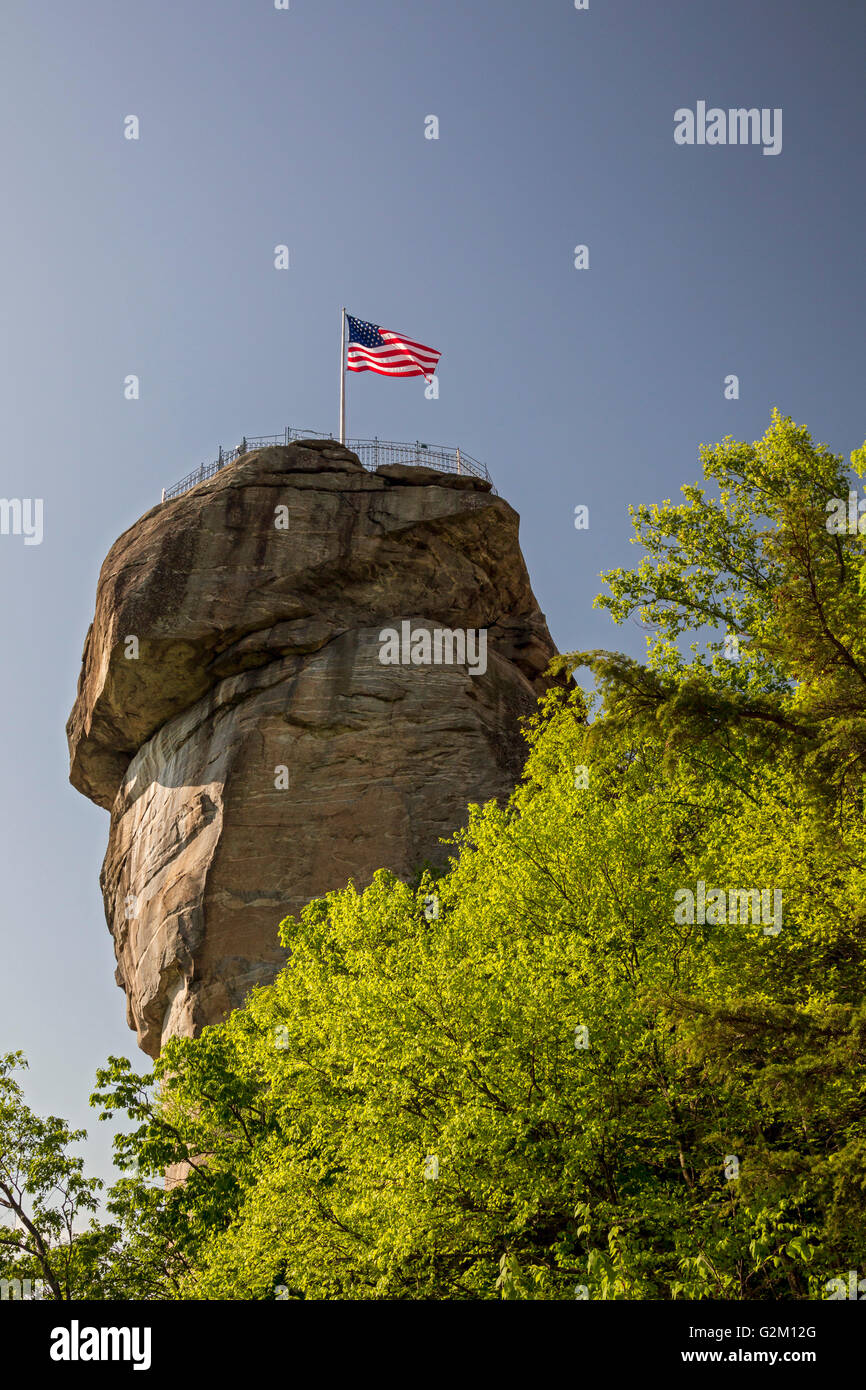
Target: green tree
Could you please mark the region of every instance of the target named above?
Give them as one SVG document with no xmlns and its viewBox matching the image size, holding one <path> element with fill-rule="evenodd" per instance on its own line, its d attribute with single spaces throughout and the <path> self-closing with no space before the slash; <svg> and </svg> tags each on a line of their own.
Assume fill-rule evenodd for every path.
<svg viewBox="0 0 866 1390">
<path fill-rule="evenodd" d="M 0 1205 L 12 1218 L 13 1224 L 0 1227 L 0 1278 L 43 1281 L 54 1300 L 70 1300 L 98 1276 L 98 1268 L 111 1241 L 93 1222 L 86 1233 L 76 1232 L 76 1224 L 82 1214 L 96 1211 L 101 1180 L 83 1176 L 83 1158 L 69 1153 L 69 1148 L 86 1137 L 85 1130 L 72 1131 L 62 1118 L 37 1116 L 26 1103 L 15 1073 L 28 1065 L 21 1052 L 0 1056 Z"/>
<path fill-rule="evenodd" d="M 596 740 L 578 695 L 553 694 L 535 723 L 526 776 L 508 808 L 474 808 L 447 875 L 438 880 L 439 917 L 429 922 L 422 908 L 430 883 L 414 891 L 384 872 L 360 895 L 351 888 L 312 904 L 282 931 L 292 959 L 275 984 L 198 1040 L 172 1040 L 155 1069 L 176 1137 L 153 1153 L 158 1162 L 202 1159 L 177 1198 L 186 1230 L 201 1233 L 181 1287 L 184 1297 L 437 1298 L 571 1297 L 579 1287 L 600 1298 L 803 1297 L 866 1256 L 861 1188 L 863 1033 L 856 974 L 843 957 L 826 970 L 860 889 L 846 862 L 813 870 L 812 801 L 802 795 L 798 764 L 744 767 L 735 781 L 727 758 L 684 755 L 667 771 L 659 738 Z M 768 936 L 758 923 L 676 923 L 676 892 L 700 878 L 712 883 L 774 885 L 787 903 L 783 929 Z M 165 1141 L 156 1117 L 146 1142 Z M 740 1165 L 735 1179 L 725 1175 L 730 1156 Z"/>
<path fill-rule="evenodd" d="M 813 443 L 807 430 L 775 411 L 766 436 L 750 445 L 730 438 L 700 451 L 706 480 L 718 488 L 714 498 L 698 485 L 683 486 L 684 502 L 631 508 L 636 540 L 647 552 L 636 570 L 614 570 L 605 576 L 612 591 L 596 600 L 620 623 L 635 615 L 652 629 L 646 666 L 609 652 L 584 654 L 605 695 L 605 728 L 653 724 L 673 751 L 684 742 L 735 744 L 751 756 L 771 756 L 781 748 L 797 750 L 814 791 L 823 796 L 846 795 L 860 801 L 866 754 L 866 637 L 861 587 L 866 536 L 833 523 L 841 502 L 847 515 L 848 494 L 855 481 L 842 458 Z M 866 467 L 866 445 L 850 455 L 854 475 L 861 477 Z M 682 655 L 683 639 L 692 636 L 689 660 Z"/>
<path fill-rule="evenodd" d="M 290 960 L 276 981 L 198 1039 L 172 1039 L 146 1077 L 118 1058 L 98 1075 L 94 1104 L 133 1121 L 115 1143 L 121 1166 L 139 1168 L 108 1195 L 114 1226 L 92 1233 L 91 1282 L 107 1297 L 398 1299 L 821 1298 L 830 1279 L 866 1264 L 866 1002 L 864 998 L 864 759 L 863 538 L 827 526 L 851 482 L 843 462 L 778 413 L 761 442 L 726 441 L 702 452 L 707 487 L 686 486 L 683 504 L 637 508 L 634 526 L 647 555 L 635 570 L 613 571 L 604 603 L 618 622 L 636 614 L 652 628 L 646 664 L 609 652 L 562 657 L 560 668 L 592 667 L 599 701 L 555 688 L 529 722 L 526 773 L 507 806 L 472 806 L 445 873 L 404 883 L 382 870 L 363 893 L 350 884 L 281 924 Z M 163 1192 L 158 1179 L 171 1166 L 186 1179 Z"/>
</svg>

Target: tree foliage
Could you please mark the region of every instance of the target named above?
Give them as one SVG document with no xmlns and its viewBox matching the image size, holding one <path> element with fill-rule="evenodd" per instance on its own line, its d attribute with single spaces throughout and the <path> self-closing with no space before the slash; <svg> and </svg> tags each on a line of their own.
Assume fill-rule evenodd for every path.
<svg viewBox="0 0 866 1390">
<path fill-rule="evenodd" d="M 291 958 L 275 982 L 197 1040 L 171 1039 L 148 1077 L 112 1058 L 93 1097 L 105 1116 L 126 1112 L 134 1128 L 118 1140 L 119 1160 L 140 1170 L 112 1189 L 113 1240 L 105 1287 L 189 1299 L 751 1299 L 824 1297 L 829 1280 L 866 1265 L 863 757 L 866 752 L 863 537 L 828 529 L 828 503 L 849 493 L 848 469 L 800 427 L 776 414 L 764 439 L 750 446 L 729 439 L 703 453 L 706 487 L 684 487 L 684 502 L 636 509 L 635 531 L 647 554 L 637 569 L 612 572 L 605 603 L 618 623 L 636 615 L 652 629 L 646 665 L 612 653 L 575 654 L 560 666 L 593 668 L 599 694 L 552 689 L 529 724 L 526 772 L 508 805 L 473 806 L 444 874 L 404 883 L 383 869 L 362 893 L 352 885 L 315 902 L 280 928 Z M 181 1165 L 186 1179 L 163 1192 L 157 1179 L 167 1166 Z M 680 910 L 703 893 L 713 910 Z M 780 906 L 769 927 L 761 893 Z"/>
<path fill-rule="evenodd" d="M 88 1291 L 101 1285 L 106 1253 L 113 1243 L 114 1234 L 92 1221 L 84 1232 L 80 1228 L 82 1215 L 96 1211 L 101 1180 L 84 1176 L 84 1160 L 68 1150 L 86 1136 L 84 1131 L 72 1131 L 63 1119 L 39 1116 L 28 1106 L 14 1073 L 27 1067 L 22 1053 L 0 1056 L 0 1207 L 7 1217 L 0 1229 L 0 1279 L 44 1285 L 53 1299 L 60 1301 L 87 1296 Z"/>
</svg>

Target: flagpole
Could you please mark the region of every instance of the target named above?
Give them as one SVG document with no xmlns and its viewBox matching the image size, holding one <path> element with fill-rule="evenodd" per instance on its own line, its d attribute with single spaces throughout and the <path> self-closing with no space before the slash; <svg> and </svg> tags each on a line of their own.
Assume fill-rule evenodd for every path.
<svg viewBox="0 0 866 1390">
<path fill-rule="evenodd" d="M 340 443 L 345 445 L 346 439 L 346 376 L 345 372 L 346 360 L 346 311 L 344 306 L 341 311 L 341 353 L 340 376 L 340 414 L 339 435 Z"/>
</svg>

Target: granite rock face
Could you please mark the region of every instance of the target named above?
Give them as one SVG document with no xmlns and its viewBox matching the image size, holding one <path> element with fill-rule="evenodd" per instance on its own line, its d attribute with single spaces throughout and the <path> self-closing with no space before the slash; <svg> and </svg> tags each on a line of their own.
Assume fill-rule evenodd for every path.
<svg viewBox="0 0 866 1390">
<path fill-rule="evenodd" d="M 130 1022 L 144 1051 L 155 1057 L 169 1034 L 193 1035 L 241 1003 L 251 986 L 270 981 L 286 959 L 277 939 L 278 922 L 314 897 L 353 881 L 361 889 L 379 866 L 408 878 L 422 861 L 443 862 L 447 854 L 439 840 L 465 821 L 467 802 L 507 796 L 520 774 L 525 748 L 518 725 L 546 686 L 543 672 L 555 650 L 531 589 L 518 542 L 518 516 L 484 481 L 398 465 L 367 472 L 353 453 L 328 441 L 303 441 L 248 454 L 179 498 L 152 509 L 116 541 L 103 564 L 75 702 L 67 728 L 73 785 L 112 814 L 101 883 Z M 466 664 L 383 665 L 381 632 L 408 621 L 417 629 L 487 630 L 487 671 L 470 676 Z"/>
</svg>

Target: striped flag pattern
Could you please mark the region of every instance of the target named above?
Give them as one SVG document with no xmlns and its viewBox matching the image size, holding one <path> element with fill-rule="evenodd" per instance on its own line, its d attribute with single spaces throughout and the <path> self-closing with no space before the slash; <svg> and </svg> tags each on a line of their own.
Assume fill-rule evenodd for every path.
<svg viewBox="0 0 866 1390">
<path fill-rule="evenodd" d="M 347 369 L 353 372 L 371 371 L 393 377 L 423 376 L 428 382 L 433 379 L 441 353 L 433 349 L 371 323 L 347 315 L 349 334 Z"/>
</svg>

